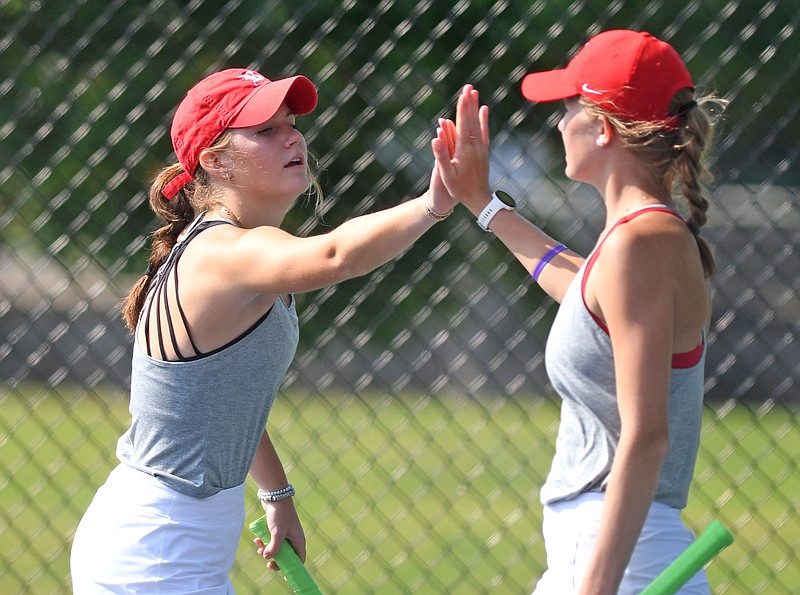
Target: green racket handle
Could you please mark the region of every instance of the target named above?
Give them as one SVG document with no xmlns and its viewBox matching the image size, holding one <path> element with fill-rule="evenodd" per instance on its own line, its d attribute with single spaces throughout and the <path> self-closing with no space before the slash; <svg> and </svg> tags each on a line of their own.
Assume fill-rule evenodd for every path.
<svg viewBox="0 0 800 595">
<path fill-rule="evenodd" d="M 683 552 L 659 575 L 652 582 L 640 595 L 673 595 L 709 561 L 723 549 L 733 542 L 733 536 L 719 521 L 714 520 L 698 538 Z"/>
<path fill-rule="evenodd" d="M 322 595 L 317 585 L 289 542 L 284 540 L 282 547 L 274 557 L 281 571 L 295 594 L 300 595 Z M 266 514 L 249 524 L 250 530 L 266 544 L 270 541 L 271 536 L 266 521 Z"/>
</svg>

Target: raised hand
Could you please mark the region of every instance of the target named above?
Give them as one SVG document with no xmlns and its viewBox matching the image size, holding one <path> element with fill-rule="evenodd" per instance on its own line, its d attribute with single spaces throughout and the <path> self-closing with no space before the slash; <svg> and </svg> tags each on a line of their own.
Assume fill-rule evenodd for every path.
<svg viewBox="0 0 800 595">
<path fill-rule="evenodd" d="M 429 207 L 435 212 L 442 215 L 452 213 L 454 207 L 457 202 L 452 196 L 443 182 L 439 173 L 438 167 L 434 164 L 431 175 L 427 201 Z"/>
<path fill-rule="evenodd" d="M 440 120 L 436 138 L 432 139 L 432 148 L 436 161 L 436 166 L 443 182 L 452 196 L 463 203 L 474 212 L 479 212 L 488 201 L 491 195 L 489 183 L 489 142 L 488 107 L 479 105 L 478 91 L 470 85 L 465 85 L 458 99 L 455 123 L 447 119 Z"/>
</svg>

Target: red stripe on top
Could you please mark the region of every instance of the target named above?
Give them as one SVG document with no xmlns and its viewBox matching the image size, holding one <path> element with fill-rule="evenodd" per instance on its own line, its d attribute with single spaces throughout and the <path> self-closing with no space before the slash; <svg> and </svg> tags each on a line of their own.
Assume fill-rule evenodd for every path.
<svg viewBox="0 0 800 595">
<path fill-rule="evenodd" d="M 684 369 L 691 368 L 698 364 L 702 357 L 705 345 L 703 340 L 692 350 L 687 352 L 674 354 L 672 356 L 672 360 L 671 367 L 674 369 Z"/>
<path fill-rule="evenodd" d="M 619 219 L 605 235 L 590 256 L 587 262 L 581 285 L 581 294 L 585 308 L 599 327 L 603 330 L 605 334 L 610 335 L 607 325 L 589 307 L 586 301 L 585 290 L 590 271 L 599 255 L 601 247 L 605 241 L 618 226 L 628 222 L 642 214 L 650 212 L 663 212 L 674 216 L 686 222 L 678 213 L 664 206 L 651 206 L 637 210 Z M 673 354 L 671 366 L 674 369 L 681 369 L 690 368 L 700 362 L 704 348 L 704 343 L 702 340 L 694 349 L 688 352 Z"/>
</svg>

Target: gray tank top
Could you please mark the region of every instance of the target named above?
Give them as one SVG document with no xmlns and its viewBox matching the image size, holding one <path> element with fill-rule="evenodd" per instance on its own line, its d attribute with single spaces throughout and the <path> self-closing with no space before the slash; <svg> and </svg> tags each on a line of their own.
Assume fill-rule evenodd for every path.
<svg viewBox="0 0 800 595">
<path fill-rule="evenodd" d="M 599 244 L 576 276 L 562 300 L 547 340 L 545 355 L 545 364 L 551 383 L 562 400 L 560 424 L 556 441 L 556 452 L 549 474 L 541 492 L 541 502 L 545 504 L 572 498 L 583 492 L 601 492 L 605 490 L 620 435 L 620 420 L 617 405 L 613 353 L 609 336 L 585 305 L 583 298 L 583 284 L 602 245 Z M 668 402 L 669 450 L 660 475 L 654 500 L 679 509 L 686 505 L 699 445 L 703 398 L 705 346 L 705 341 L 690 353 L 673 355 Z M 624 223 L 646 211 L 640 209 L 616 224 Z M 662 207 L 651 207 L 667 212 L 674 213 Z"/>
<path fill-rule="evenodd" d="M 149 356 L 136 341 L 133 349 L 130 411 L 132 417 L 131 426 L 117 442 L 117 456 L 121 462 L 152 475 L 180 493 L 199 498 L 211 496 L 222 490 L 242 484 L 245 480 L 276 395 L 295 353 L 299 337 L 298 322 L 293 298 L 289 307 L 279 298 L 266 315 L 248 331 L 233 342 L 209 354 L 201 354 L 186 361 L 162 361 Z M 175 267 L 185 245 L 213 222 L 203 225 L 195 221 L 191 230 L 177 246 L 159 271 L 159 276 L 165 276 Z"/>
</svg>

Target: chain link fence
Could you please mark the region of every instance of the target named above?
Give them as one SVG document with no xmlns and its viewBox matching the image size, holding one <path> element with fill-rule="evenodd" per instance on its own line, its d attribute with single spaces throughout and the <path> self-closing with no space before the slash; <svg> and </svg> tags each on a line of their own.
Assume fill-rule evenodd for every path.
<svg viewBox="0 0 800 595">
<path fill-rule="evenodd" d="M 526 70 L 558 67 L 590 34 L 615 27 L 642 28 L 670 41 L 682 52 L 701 89 L 730 99 L 711 158 L 716 180 L 710 191 L 710 224 L 705 233 L 716 249 L 715 310 L 709 343 L 704 430 L 687 523 L 698 532 L 716 517 L 734 532 L 736 540 L 707 570 L 715 593 L 796 593 L 800 582 L 799 460 L 800 346 L 800 203 L 800 103 L 797 91 L 800 11 L 795 0 L 691 0 L 678 4 L 664 0 L 461 0 L 294 0 L 149 0 L 0 0 L 0 376 L 0 590 L 5 593 L 62 593 L 70 590 L 68 554 L 74 529 L 95 490 L 115 464 L 115 440 L 126 426 L 131 341 L 119 318 L 119 301 L 146 264 L 145 246 L 155 225 L 146 203 L 147 180 L 172 156 L 167 131 L 172 111 L 188 87 L 212 70 L 229 66 L 255 67 L 269 76 L 308 75 L 319 87 L 320 108 L 300 122 L 320 164 L 326 197 L 322 221 L 308 204 L 294 208 L 285 227 L 302 234 L 321 233 L 352 215 L 388 206 L 424 190 L 433 160 L 428 147 L 437 116 L 451 115 L 460 85 L 473 82 L 491 107 L 493 182 L 520 198 L 522 213 L 575 249 L 587 253 L 602 226 L 601 201 L 589 190 L 564 179 L 556 110 L 523 102 L 518 85 Z M 271 431 L 298 492 L 297 504 L 309 539 L 309 567 L 325 593 L 529 593 L 544 566 L 538 497 L 552 454 L 558 409 L 543 369 L 542 350 L 555 307 L 495 241 L 460 210 L 398 259 L 368 276 L 298 298 L 302 343 L 270 420 Z M 289 591 L 267 571 L 244 534 L 232 577 L 239 593 Z M 253 496 L 247 518 L 259 514 Z"/>
</svg>

